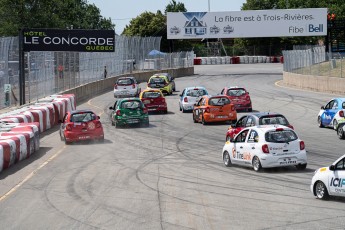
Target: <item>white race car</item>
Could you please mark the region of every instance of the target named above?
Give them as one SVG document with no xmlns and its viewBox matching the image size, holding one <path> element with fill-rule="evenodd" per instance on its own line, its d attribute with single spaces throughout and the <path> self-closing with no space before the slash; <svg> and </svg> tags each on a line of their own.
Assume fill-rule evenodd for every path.
<svg viewBox="0 0 345 230">
<path fill-rule="evenodd" d="M 334 162 L 331 166 L 327 167 L 320 168 L 316 170 L 312 179 L 310 188 L 313 195 L 320 199 L 326 199 L 330 196 L 345 196 L 345 155 L 343 155 Z"/>
<path fill-rule="evenodd" d="M 187 111 L 193 111 L 194 105 L 197 101 L 197 99 L 201 97 L 201 96 L 208 95 L 208 92 L 205 87 L 197 86 L 195 87 L 189 87 L 185 88 L 179 96 L 179 105 L 180 111 L 184 112 L 183 113 Z"/>
<path fill-rule="evenodd" d="M 307 157 L 304 142 L 298 138 L 297 134 L 291 128 L 280 125 L 262 125 L 260 126 L 256 126 L 245 128 L 232 139 L 226 142 L 223 148 L 222 157 L 224 164 L 228 167 L 234 164 L 253 167 L 255 171 L 259 171 L 263 168 L 294 166 L 298 169 L 303 170 L 307 167 Z"/>
<path fill-rule="evenodd" d="M 127 76 L 129 77 L 122 77 L 118 78 L 116 83 L 114 86 L 114 96 L 115 98 L 122 97 L 138 97 L 141 91 L 141 89 L 135 77 L 131 76 Z"/>
</svg>

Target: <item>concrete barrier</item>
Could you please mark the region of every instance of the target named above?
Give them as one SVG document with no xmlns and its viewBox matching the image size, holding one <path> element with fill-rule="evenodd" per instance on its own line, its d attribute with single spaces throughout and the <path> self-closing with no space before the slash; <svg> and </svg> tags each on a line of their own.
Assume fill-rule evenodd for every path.
<svg viewBox="0 0 345 230">
<path fill-rule="evenodd" d="M 332 77 L 326 76 L 320 76 L 306 75 L 298 74 L 287 72 L 283 72 L 283 81 L 285 85 L 302 89 L 323 92 L 338 94 L 344 94 L 345 92 L 345 78 Z"/>
</svg>

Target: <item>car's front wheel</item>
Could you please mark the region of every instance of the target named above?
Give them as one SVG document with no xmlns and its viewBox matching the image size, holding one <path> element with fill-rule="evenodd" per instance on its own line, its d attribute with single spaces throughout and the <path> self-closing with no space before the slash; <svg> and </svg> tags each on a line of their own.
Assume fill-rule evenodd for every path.
<svg viewBox="0 0 345 230">
<path fill-rule="evenodd" d="M 345 125 L 339 125 L 337 129 L 337 134 L 340 140 L 341 139 L 345 139 L 344 126 Z"/>
<path fill-rule="evenodd" d="M 223 160 L 224 164 L 226 167 L 230 167 L 232 164 L 231 160 L 230 155 L 226 150 L 223 154 Z"/>
<path fill-rule="evenodd" d="M 337 130 L 338 124 L 338 123 L 335 119 L 333 122 L 333 129 L 336 130 Z"/>
<path fill-rule="evenodd" d="M 196 117 L 193 111 L 193 121 L 194 123 L 198 123 L 198 120 L 197 122 Z"/>
<path fill-rule="evenodd" d="M 202 123 L 203 125 L 207 125 L 208 124 L 205 120 L 203 115 L 202 118 Z"/>
<path fill-rule="evenodd" d="M 252 161 L 252 163 L 254 171 L 258 172 L 259 171 L 262 169 L 261 163 L 258 157 L 256 156 L 255 156 Z"/>
<path fill-rule="evenodd" d="M 315 194 L 317 198 L 322 199 L 327 199 L 329 196 L 327 189 L 325 185 L 322 181 L 317 181 L 315 187 Z"/>
<path fill-rule="evenodd" d="M 319 115 L 318 118 L 318 124 L 320 128 L 324 127 L 322 123 L 321 117 Z"/>
</svg>

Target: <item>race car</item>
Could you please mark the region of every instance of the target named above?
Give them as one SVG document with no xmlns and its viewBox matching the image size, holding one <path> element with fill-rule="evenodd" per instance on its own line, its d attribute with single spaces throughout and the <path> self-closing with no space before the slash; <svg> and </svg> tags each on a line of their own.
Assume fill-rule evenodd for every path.
<svg viewBox="0 0 345 230">
<path fill-rule="evenodd" d="M 237 113 L 234 106 L 226 96 L 222 95 L 213 96 L 209 95 L 205 95 L 198 100 L 194 106 L 193 111 L 193 119 L 194 123 L 200 122 L 205 125 L 211 122 L 228 122 L 235 123 L 237 120 Z"/>
<path fill-rule="evenodd" d="M 170 74 L 166 72 L 162 72 L 164 73 L 157 73 L 152 76 L 166 76 L 169 82 L 170 84 L 171 82 L 172 87 L 172 91 L 176 91 L 176 84 L 174 80 L 174 77 Z"/>
<path fill-rule="evenodd" d="M 77 110 L 71 111 L 66 113 L 60 126 L 59 132 L 61 140 L 65 142 L 66 145 L 70 144 L 74 142 L 88 140 L 95 140 L 104 141 L 104 133 L 102 125 L 100 121 L 100 117 L 96 115 L 93 111 L 89 110 Z"/>
<path fill-rule="evenodd" d="M 131 76 L 127 76 L 129 77 L 122 77 L 118 78 L 115 85 L 114 86 L 114 96 L 115 98 L 120 97 L 138 97 L 141 90 L 139 85 L 135 77 Z"/>
<path fill-rule="evenodd" d="M 335 98 L 331 100 L 324 106 L 322 106 L 320 111 L 317 117 L 317 119 L 319 127 L 330 127 L 334 129 L 335 130 L 337 130 L 339 124 L 345 122 L 344 114 L 345 110 L 345 98 Z"/>
<path fill-rule="evenodd" d="M 245 115 L 240 118 L 237 122 L 229 127 L 226 134 L 226 141 L 231 141 L 231 139 L 243 129 L 246 127 L 261 125 L 277 124 L 286 126 L 291 128 L 294 129 L 294 128 L 288 121 L 284 115 L 278 113 L 272 112 L 259 112 L 261 113 L 257 113 Z"/>
<path fill-rule="evenodd" d="M 184 113 L 188 111 L 192 111 L 195 103 L 196 103 L 197 99 L 201 97 L 201 96 L 208 95 L 208 92 L 205 87 L 197 86 L 193 87 L 189 87 L 185 88 L 179 96 L 179 109 Z"/>
<path fill-rule="evenodd" d="M 170 82 L 167 76 L 165 75 L 152 75 L 148 81 L 147 86 L 148 89 L 159 89 L 162 93 L 169 94 L 167 95 L 172 94 L 174 85 L 174 83 Z"/>
<path fill-rule="evenodd" d="M 149 125 L 149 121 L 148 110 L 143 103 L 139 98 L 122 98 L 124 99 L 120 99 L 115 102 L 113 107 L 109 107 L 110 110 L 112 110 L 110 115 L 111 119 L 111 124 L 117 128 L 126 125 L 139 124 L 143 126 L 148 127 Z"/>
<path fill-rule="evenodd" d="M 231 101 L 235 106 L 235 109 L 238 111 L 246 111 L 251 112 L 252 110 L 252 104 L 251 99 L 249 93 L 245 88 L 236 86 L 231 86 L 233 87 L 226 87 L 222 89 L 221 94 L 221 95 L 225 95 L 228 96 Z"/>
<path fill-rule="evenodd" d="M 340 196 L 345 197 L 345 155 L 343 155 L 334 162 L 331 166 L 327 167 L 323 167 L 316 170 L 313 175 L 310 187 L 311 191 L 313 195 L 320 199 L 326 199 L 330 196 Z"/>
<path fill-rule="evenodd" d="M 236 135 L 232 142 L 226 142 L 222 151 L 222 155 L 223 163 L 228 167 L 235 164 L 251 167 L 256 171 L 259 171 L 263 168 L 295 166 L 298 170 L 304 170 L 307 166 L 307 158 L 304 141 L 300 140 L 296 133 L 291 128 L 280 125 L 264 125 L 262 126 L 255 126 L 246 128 Z"/>
<path fill-rule="evenodd" d="M 141 92 L 139 97 L 144 104 L 150 113 L 151 112 L 161 112 L 167 114 L 168 109 L 167 108 L 167 104 L 165 99 L 163 95 L 159 89 L 146 89 L 142 92 Z"/>
</svg>

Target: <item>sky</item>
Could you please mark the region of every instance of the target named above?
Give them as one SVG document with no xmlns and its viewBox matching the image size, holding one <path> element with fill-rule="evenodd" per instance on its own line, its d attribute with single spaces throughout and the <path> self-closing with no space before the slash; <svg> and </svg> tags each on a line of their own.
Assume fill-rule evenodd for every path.
<svg viewBox="0 0 345 230">
<path fill-rule="evenodd" d="M 87 0 L 89 4 L 95 4 L 100 10 L 103 17 L 107 18 L 111 18 L 114 25 L 116 25 L 115 30 L 116 34 L 121 34 L 126 25 L 128 25 L 131 19 L 137 17 L 142 13 L 146 11 L 155 13 L 160 10 L 164 13 L 165 8 L 172 0 L 108 0 Z M 210 2 L 210 12 L 231 11 L 240 11 L 243 4 L 246 0 L 203 0 L 175 0 L 184 4 L 188 12 L 201 12 L 208 11 L 209 5 Z"/>
</svg>

